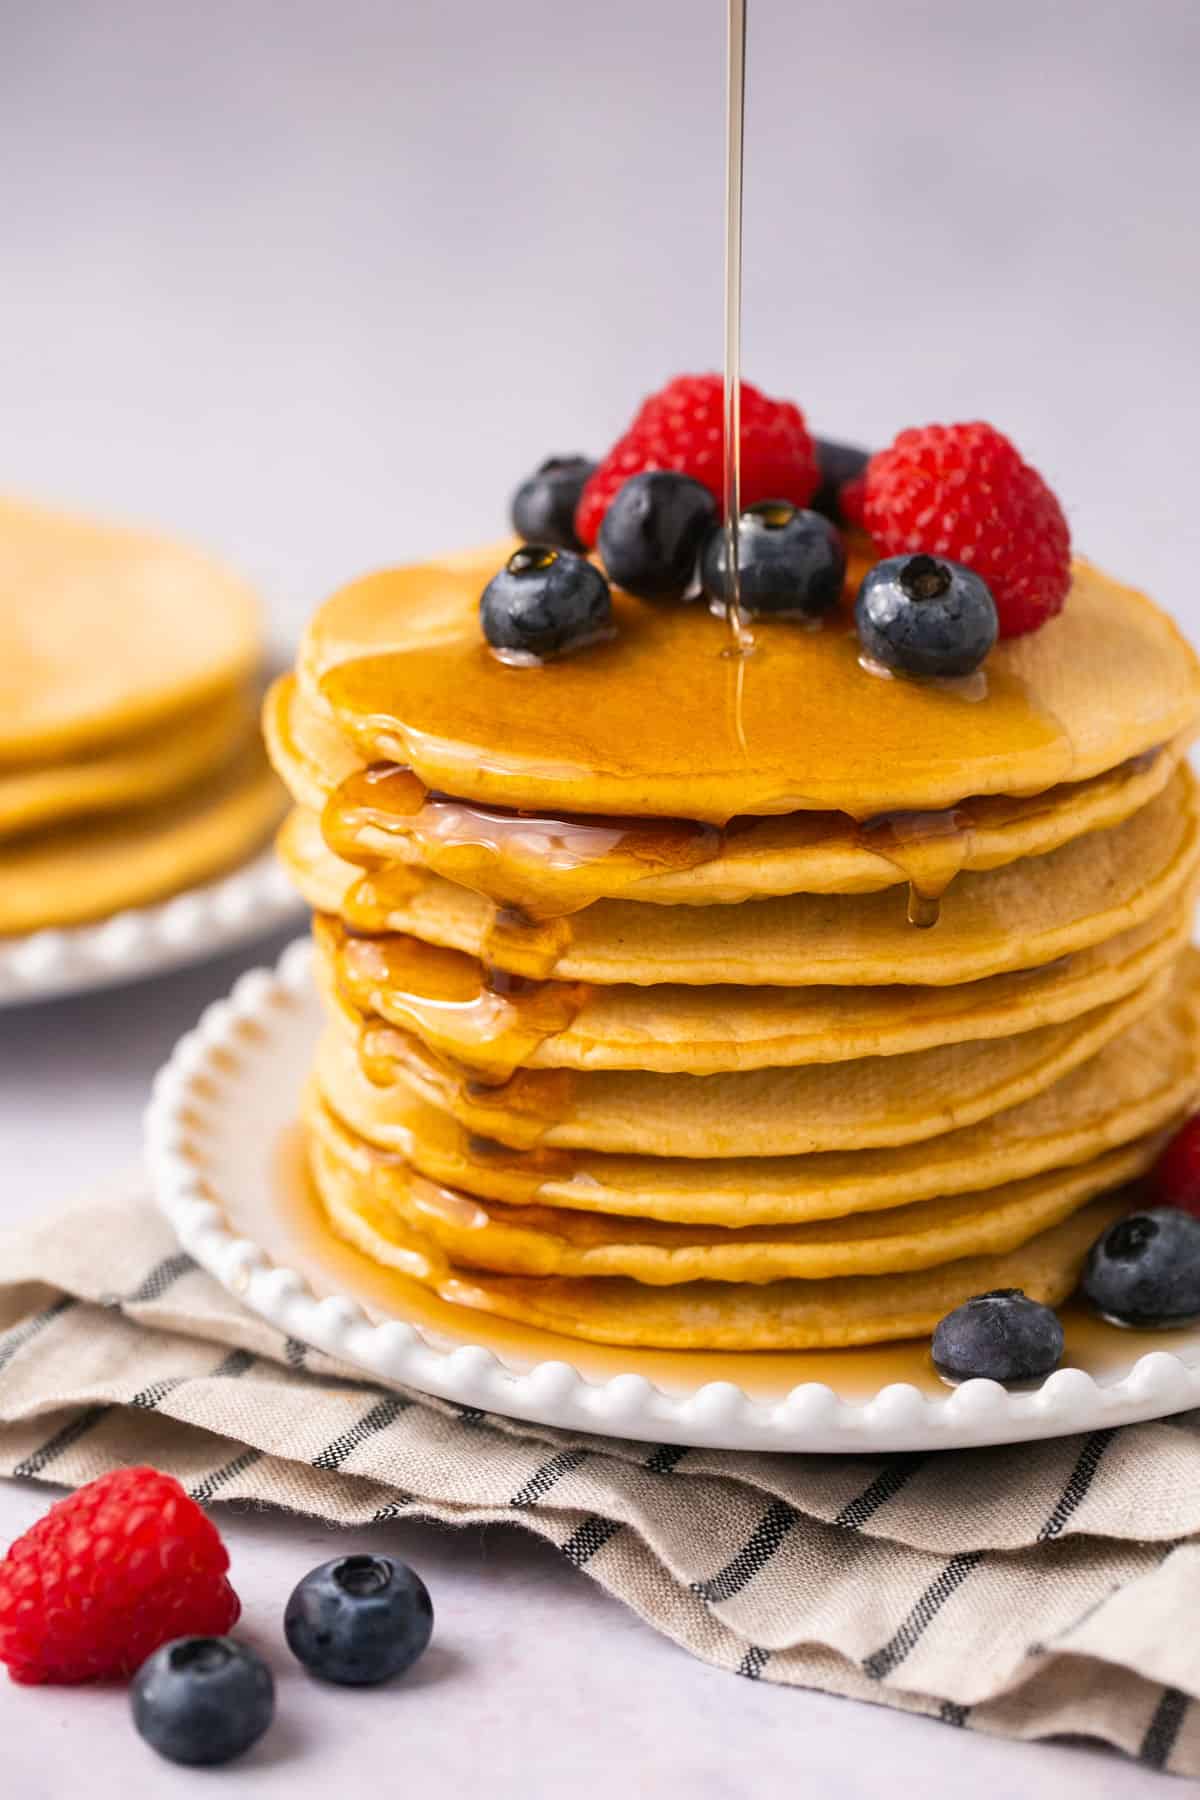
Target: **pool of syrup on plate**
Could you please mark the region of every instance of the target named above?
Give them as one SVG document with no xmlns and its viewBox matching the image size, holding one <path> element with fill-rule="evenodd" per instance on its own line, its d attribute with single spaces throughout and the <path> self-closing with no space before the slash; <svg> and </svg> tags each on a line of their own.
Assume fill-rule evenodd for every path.
<svg viewBox="0 0 1200 1800">
<path fill-rule="evenodd" d="M 565 1360 L 588 1380 L 602 1381 L 627 1372 L 639 1373 L 667 1393 L 685 1394 L 710 1381 L 732 1381 L 754 1399 L 773 1402 L 806 1381 L 824 1383 L 846 1400 L 860 1404 L 891 1383 L 910 1384 L 930 1398 L 945 1398 L 946 1387 L 933 1367 L 927 1340 L 830 1350 L 730 1352 L 689 1350 L 669 1351 L 613 1347 L 562 1336 L 452 1304 L 416 1280 L 386 1269 L 349 1245 L 331 1229 L 307 1172 L 304 1130 L 296 1125 L 280 1136 L 274 1159 L 274 1201 L 284 1238 L 279 1254 L 306 1276 L 319 1296 L 338 1292 L 357 1300 L 374 1320 L 399 1319 L 417 1326 L 442 1348 L 465 1342 L 487 1346 L 507 1365 L 524 1370 L 544 1360 Z M 1072 1303 L 1060 1309 L 1066 1333 L 1065 1367 L 1082 1367 L 1101 1381 L 1122 1374 L 1137 1357 L 1157 1350 L 1194 1352 L 1194 1334 L 1178 1331 L 1133 1332 L 1116 1329 Z"/>
</svg>

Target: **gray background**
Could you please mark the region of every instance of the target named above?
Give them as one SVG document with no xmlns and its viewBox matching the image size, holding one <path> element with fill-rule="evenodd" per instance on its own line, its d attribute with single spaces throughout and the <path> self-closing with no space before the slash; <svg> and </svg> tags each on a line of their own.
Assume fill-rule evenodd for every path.
<svg viewBox="0 0 1200 1800">
<path fill-rule="evenodd" d="M 0 483 L 171 525 L 223 550 L 259 580 L 288 631 L 330 587 L 373 564 L 494 534 L 515 480 L 547 451 L 605 448 L 643 393 L 674 371 L 716 366 L 721 351 L 722 0 L 432 0 L 416 3 L 129 0 L 4 0 L 0 71 Z M 1192 448 L 1200 391 L 1197 355 L 1200 9 L 1186 0 L 804 0 L 751 0 L 744 368 L 751 379 L 800 401 L 819 430 L 879 442 L 907 423 L 985 415 L 1009 431 L 1063 495 L 1081 545 L 1186 613 L 1199 541 Z"/>
<path fill-rule="evenodd" d="M 548 450 L 604 449 L 644 391 L 678 369 L 714 367 L 720 354 L 722 0 L 448 0 L 443 4 L 241 0 L 0 0 L 0 487 L 168 525 L 211 545 L 260 581 L 283 644 L 327 589 L 369 566 L 497 533 L 517 478 Z M 801 401 L 817 428 L 877 443 L 908 422 L 990 415 L 1059 488 L 1081 545 L 1200 627 L 1196 466 L 1200 11 L 1192 0 L 751 3 L 745 366 L 749 377 Z M 515 1534 L 446 1536 L 409 1524 L 378 1537 L 424 1569 L 438 1603 L 446 1676 L 400 1696 L 331 1696 L 304 1683 L 280 1658 L 282 1724 L 236 1775 L 236 1792 L 308 1800 L 384 1776 L 437 1800 L 485 1787 L 491 1800 L 610 1800 L 614 1792 L 708 1800 L 920 1791 L 928 1799 L 1150 1799 L 1162 1779 L 1109 1757 L 1006 1744 L 824 1698 L 736 1682 L 690 1663 L 548 1552 Z M 149 1076 L 176 1037 L 233 976 L 229 960 L 161 982 L 8 1015 L 0 1027 L 0 1224 L 43 1210 L 133 1158 Z M 0 1679 L 0 1771 L 13 1800 L 55 1800 L 76 1789 L 83 1756 L 94 1800 L 193 1794 L 196 1777 L 155 1764 L 131 1736 L 120 1695 L 19 1691 Z M 252 1633 L 269 1644 L 283 1595 L 329 1540 L 304 1522 L 231 1517 L 221 1513 Z M 0 1483 L 0 1545 L 42 1510 L 43 1490 Z"/>
</svg>

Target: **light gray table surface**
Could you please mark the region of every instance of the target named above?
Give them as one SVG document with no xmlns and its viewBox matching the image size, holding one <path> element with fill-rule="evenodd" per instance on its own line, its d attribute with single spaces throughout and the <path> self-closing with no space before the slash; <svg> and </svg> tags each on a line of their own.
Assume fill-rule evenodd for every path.
<svg viewBox="0 0 1200 1800">
<path fill-rule="evenodd" d="M 715 367 L 720 353 L 721 0 L 507 0 L 425 4 L 146 0 L 0 0 L 0 487 L 176 529 L 217 550 L 260 582 L 281 649 L 331 586 L 371 566 L 499 533 L 508 490 L 546 452 L 604 448 L 642 393 L 678 369 Z M 1200 628 L 1196 354 L 1199 13 L 1187 0 L 1009 0 L 1008 4 L 751 0 L 745 373 L 799 400 L 820 430 L 873 443 L 911 422 L 985 415 L 1007 429 L 1063 493 L 1079 545 Z M 343 1696 L 312 1687 L 279 1654 L 281 1726 L 231 1780 L 235 1793 L 556 1796 L 920 1795 L 1128 1800 L 1165 1791 L 1162 1778 L 1090 1751 L 1021 1746 L 710 1672 L 655 1636 L 549 1551 L 514 1532 L 455 1535 L 407 1524 L 371 1534 L 422 1568 L 439 1605 L 438 1645 L 418 1678 L 393 1693 Z M 172 1042 L 240 966 L 227 961 L 141 987 L 0 1017 L 0 1223 L 40 1214 L 135 1157 L 146 1084 Z M 203 1778 L 166 1770 L 135 1742 L 114 1693 L 22 1692 L 0 1680 L 0 1789 L 20 1800 L 87 1792 L 95 1800 L 194 1793 Z M 278 1614 L 291 1582 L 329 1548 L 322 1529 L 222 1511 L 253 1638 L 278 1652 Z M 36 1516 L 43 1491 L 0 1484 L 0 1544 Z"/>
</svg>

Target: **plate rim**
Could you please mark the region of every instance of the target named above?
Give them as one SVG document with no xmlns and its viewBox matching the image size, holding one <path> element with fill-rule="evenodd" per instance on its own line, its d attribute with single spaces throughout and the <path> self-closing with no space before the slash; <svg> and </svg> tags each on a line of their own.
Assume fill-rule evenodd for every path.
<svg viewBox="0 0 1200 1800">
<path fill-rule="evenodd" d="M 181 1037 L 155 1078 L 144 1124 L 145 1157 L 154 1197 L 184 1249 L 238 1301 L 281 1331 L 376 1379 L 530 1423 L 592 1434 L 710 1448 L 798 1453 L 855 1453 L 967 1448 L 1038 1440 L 1157 1418 L 1200 1405 L 1200 1367 L 1167 1350 L 1146 1351 L 1115 1381 L 1098 1381 L 1081 1367 L 1060 1368 L 1032 1391 L 1011 1392 L 991 1380 L 975 1379 L 933 1397 L 906 1383 L 889 1383 L 865 1400 L 846 1400 L 824 1382 L 804 1382 L 776 1401 L 756 1399 L 730 1380 L 703 1382 L 686 1394 L 669 1394 L 634 1369 L 597 1380 L 558 1358 L 518 1370 L 490 1347 L 469 1340 L 443 1349 L 418 1325 L 400 1318 L 371 1319 L 359 1300 L 338 1292 L 319 1298 L 304 1276 L 234 1229 L 203 1167 L 196 1141 L 219 1111 L 231 1082 L 248 1078 L 247 1064 L 276 1053 L 280 1036 L 310 1004 L 313 990 L 311 940 L 307 935 L 289 945 L 274 967 L 250 970 Z"/>
<path fill-rule="evenodd" d="M 0 1008 L 33 1004 L 98 991 L 194 964 L 236 948 L 297 920 L 303 905 L 270 843 L 249 859 L 215 879 L 196 884 L 162 900 L 126 909 L 80 925 L 46 928 L 0 938 Z"/>
</svg>

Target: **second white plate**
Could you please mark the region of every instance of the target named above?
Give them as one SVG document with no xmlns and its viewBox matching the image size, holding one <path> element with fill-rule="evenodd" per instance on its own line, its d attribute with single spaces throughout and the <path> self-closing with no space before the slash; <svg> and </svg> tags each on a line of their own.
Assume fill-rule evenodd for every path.
<svg viewBox="0 0 1200 1800">
<path fill-rule="evenodd" d="M 566 1429 L 719 1448 L 860 1453 L 974 1446 L 1051 1437 L 1157 1417 L 1200 1405 L 1200 1329 L 1148 1334 L 1122 1332 L 1067 1309 L 1067 1363 L 1033 1391 L 1013 1393 L 990 1381 L 971 1381 L 952 1391 L 938 1382 L 924 1343 L 825 1353 L 666 1353 L 595 1346 L 454 1308 L 409 1281 L 382 1270 L 328 1232 L 307 1189 L 295 1120 L 298 1100 L 320 1026 L 308 940 L 292 946 L 276 970 L 250 973 L 183 1038 L 157 1080 L 147 1119 L 147 1153 L 156 1195 L 185 1248 L 229 1290 L 280 1330 L 376 1377 L 482 1409 Z"/>
<path fill-rule="evenodd" d="M 92 924 L 0 938 L 0 1007 L 28 1004 L 131 982 L 218 956 L 295 923 L 302 910 L 301 902 L 272 849 L 266 849 L 235 871 L 158 903 L 128 910 Z"/>
</svg>

